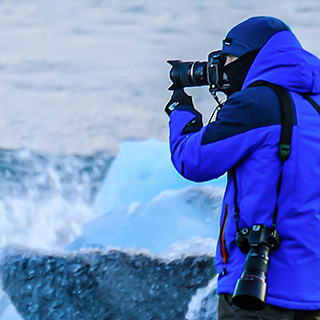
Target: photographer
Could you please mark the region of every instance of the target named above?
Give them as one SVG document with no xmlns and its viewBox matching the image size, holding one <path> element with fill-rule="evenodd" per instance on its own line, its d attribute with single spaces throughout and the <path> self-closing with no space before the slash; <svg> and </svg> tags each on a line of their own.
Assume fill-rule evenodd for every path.
<svg viewBox="0 0 320 320">
<path fill-rule="evenodd" d="M 320 319 L 320 101 L 320 60 L 303 49 L 287 25 L 278 19 L 270 17 L 252 17 L 231 29 L 224 40 L 218 63 L 213 61 L 202 65 L 172 62 L 171 78 L 173 94 L 164 109 L 170 117 L 170 147 L 174 166 L 185 178 L 198 182 L 211 180 L 228 172 L 228 182 L 224 197 L 221 217 L 219 241 L 216 254 L 216 269 L 219 274 L 218 284 L 219 304 L 218 312 L 220 320 L 235 319 L 269 319 L 296 320 Z M 183 91 L 184 87 L 209 84 L 211 92 L 224 91 L 228 97 L 218 114 L 215 121 L 203 126 L 201 114 L 194 108 L 192 98 Z M 211 74 L 211 65 L 219 71 Z"/>
</svg>

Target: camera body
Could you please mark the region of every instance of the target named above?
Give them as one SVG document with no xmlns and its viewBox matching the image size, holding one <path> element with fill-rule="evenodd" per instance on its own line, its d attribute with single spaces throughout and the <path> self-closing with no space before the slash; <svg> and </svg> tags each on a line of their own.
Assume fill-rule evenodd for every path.
<svg viewBox="0 0 320 320">
<path fill-rule="evenodd" d="M 251 247 L 257 246 L 264 243 L 269 246 L 272 251 L 277 249 L 280 247 L 281 239 L 280 234 L 274 229 L 268 228 L 264 225 L 257 224 L 250 228 L 242 228 L 237 232 L 236 239 L 236 243 L 242 252 L 246 254 L 248 253 Z"/>
<path fill-rule="evenodd" d="M 185 61 L 185 62 L 178 60 L 168 60 L 168 62 L 172 67 L 170 71 L 170 79 L 172 80 L 172 84 L 169 88 L 169 90 L 182 89 L 186 87 L 200 86 L 209 85 L 210 92 L 215 92 L 220 91 L 224 92 L 230 88 L 230 84 L 228 83 L 226 75 L 223 72 L 223 68 L 225 59 L 221 53 L 221 51 L 214 51 L 208 54 L 208 61 Z"/>
<path fill-rule="evenodd" d="M 281 238 L 278 232 L 273 228 L 268 228 L 264 225 L 255 225 L 251 228 L 242 228 L 237 233 L 236 242 L 241 251 L 247 255 L 243 273 L 237 282 L 232 299 L 233 302 L 240 308 L 248 310 L 260 310 L 264 308 L 267 288 L 266 277 L 269 265 L 269 254 L 280 247 Z"/>
</svg>

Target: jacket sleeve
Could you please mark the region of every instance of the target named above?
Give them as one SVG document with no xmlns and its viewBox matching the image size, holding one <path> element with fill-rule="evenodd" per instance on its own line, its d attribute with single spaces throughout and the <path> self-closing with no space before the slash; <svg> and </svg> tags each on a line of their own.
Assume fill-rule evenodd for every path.
<svg viewBox="0 0 320 320">
<path fill-rule="evenodd" d="M 264 106 L 258 107 L 256 97 L 249 92 L 245 97 L 242 91 L 232 95 L 228 100 L 219 113 L 216 121 L 205 126 L 195 123 L 198 121 L 195 113 L 189 108 L 180 108 L 172 112 L 169 125 L 170 131 L 170 145 L 172 161 L 175 167 L 181 175 L 190 180 L 198 182 L 207 181 L 221 176 L 254 151 L 264 142 L 268 133 L 267 129 L 260 129 L 271 124 L 279 124 L 280 120 L 280 114 L 272 115 L 258 111 L 268 109 Z M 194 129 L 192 133 L 185 128 L 191 124 Z M 278 103 L 276 99 L 273 103 Z"/>
</svg>

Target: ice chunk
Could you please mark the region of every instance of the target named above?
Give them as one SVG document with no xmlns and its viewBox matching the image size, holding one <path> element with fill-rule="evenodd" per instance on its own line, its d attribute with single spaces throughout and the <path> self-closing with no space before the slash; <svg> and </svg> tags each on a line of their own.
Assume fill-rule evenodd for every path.
<svg viewBox="0 0 320 320">
<path fill-rule="evenodd" d="M 153 139 L 137 142 L 123 142 L 118 155 L 110 167 L 108 175 L 104 182 L 100 191 L 97 196 L 93 206 L 93 210 L 97 216 L 112 211 L 117 211 L 127 209 L 134 203 L 142 203 L 150 201 L 162 192 L 166 190 L 177 190 L 191 186 L 199 186 L 209 184 L 217 187 L 224 188 L 226 181 L 225 175 L 219 179 L 205 183 L 200 184 L 189 181 L 180 176 L 171 162 L 168 143 L 163 142 Z"/>
<path fill-rule="evenodd" d="M 109 246 L 122 248 L 146 249 L 155 254 L 163 254 L 167 255 L 168 249 L 177 243 L 183 243 L 194 238 L 211 238 L 216 239 L 218 235 L 218 226 L 223 190 L 209 185 L 198 187 L 190 187 L 182 190 L 168 191 L 163 192 L 151 201 L 139 205 L 135 204 L 134 208 L 131 207 L 127 210 L 114 211 L 105 214 L 85 224 L 83 230 L 82 235 L 73 242 L 68 248 L 70 250 L 77 250 L 83 247 L 97 247 L 107 249 Z M 179 251 L 176 246 L 175 250 Z"/>
</svg>

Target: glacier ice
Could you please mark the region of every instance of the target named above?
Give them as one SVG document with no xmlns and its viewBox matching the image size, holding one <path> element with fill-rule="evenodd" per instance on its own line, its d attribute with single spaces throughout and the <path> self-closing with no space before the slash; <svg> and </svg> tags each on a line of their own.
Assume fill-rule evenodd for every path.
<svg viewBox="0 0 320 320">
<path fill-rule="evenodd" d="M 134 205 L 138 205 L 150 201 L 164 191 L 169 190 L 177 190 L 194 186 L 196 187 L 208 185 L 214 186 L 218 188 L 224 188 L 226 183 L 226 176 L 223 176 L 219 179 L 204 183 L 194 183 L 183 178 L 175 169 L 170 160 L 170 152 L 168 143 L 153 139 L 135 142 L 129 141 L 124 141 L 121 145 L 118 155 L 111 165 L 108 174 L 101 187 L 93 204 L 93 209 L 96 216 L 113 211 L 126 210 Z"/>
<path fill-rule="evenodd" d="M 96 217 L 84 225 L 81 236 L 68 246 L 68 250 L 77 250 L 83 247 L 96 247 L 106 249 L 110 246 L 122 249 L 129 248 L 148 250 L 152 253 L 164 255 L 172 254 L 171 247 L 179 243 L 182 247 L 184 242 L 201 238 L 206 239 L 210 238 L 217 239 L 218 230 L 218 223 L 222 198 L 226 181 L 225 175 L 217 180 L 199 184 L 188 181 L 178 174 L 170 161 L 170 153 L 167 143 L 151 139 L 138 142 L 124 142 L 117 157 L 112 163 L 101 188 L 93 205 L 93 210 Z M 212 240 L 213 246 L 216 241 Z"/>
<path fill-rule="evenodd" d="M 78 250 L 84 247 L 96 247 L 106 249 L 110 246 L 121 248 L 134 248 L 140 250 L 146 249 L 155 254 L 166 255 L 177 242 L 181 245 L 191 239 L 204 238 L 211 238 L 214 245 L 214 240 L 218 235 L 218 224 L 223 190 L 208 185 L 200 187 L 192 187 L 176 191 L 165 191 L 151 201 L 138 205 L 133 209 L 110 212 L 91 220 L 84 225 L 81 236 L 68 246 L 68 250 Z"/>
</svg>

